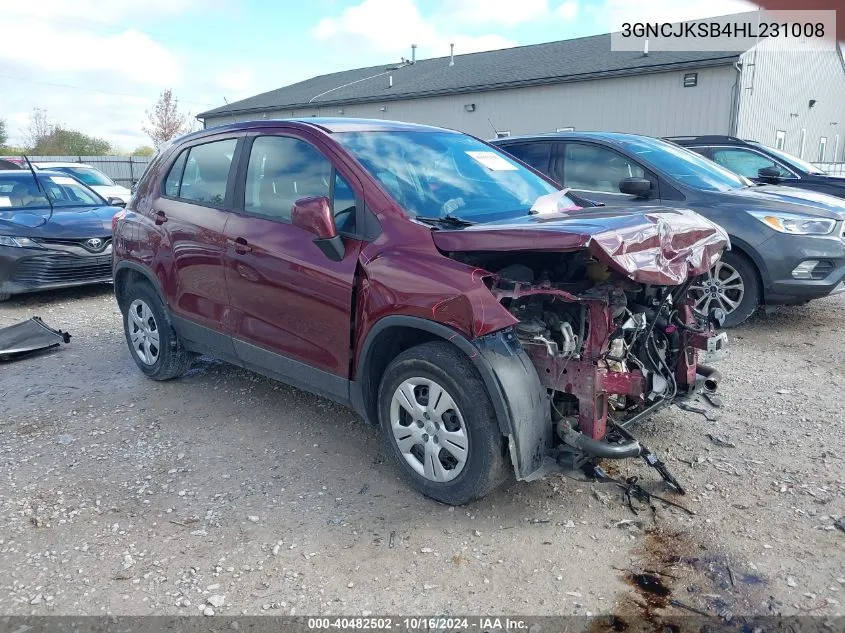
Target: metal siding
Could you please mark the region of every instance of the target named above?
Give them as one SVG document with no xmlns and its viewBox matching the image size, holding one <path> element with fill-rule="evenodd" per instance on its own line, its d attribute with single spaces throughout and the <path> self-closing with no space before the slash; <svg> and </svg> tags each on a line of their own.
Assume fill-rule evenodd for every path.
<svg viewBox="0 0 845 633">
<path fill-rule="evenodd" d="M 686 71 L 664 72 L 524 88 L 375 103 L 315 108 L 308 110 L 285 110 L 266 114 L 268 118 L 323 116 L 339 116 L 381 118 L 434 125 L 455 129 L 485 138 L 494 136 L 492 123 L 497 130 L 508 130 L 513 135 L 553 131 L 557 128 L 571 126 L 578 130 L 598 130 L 637 133 L 656 136 L 702 134 L 725 134 L 729 132 L 731 96 L 736 73 L 731 65 L 725 65 Z M 209 117 L 209 125 L 256 118 L 254 114 L 232 117 Z M 682 87 L 685 72 L 698 72 L 698 86 L 691 88 Z M 475 103 L 475 112 L 466 112 L 463 105 Z"/>
<path fill-rule="evenodd" d="M 807 129 L 805 159 L 817 162 L 820 138 L 824 136 L 828 139 L 826 161 L 845 161 L 845 143 L 840 142 L 836 157 L 832 156 L 835 136 L 845 128 L 845 70 L 840 52 L 824 50 L 813 40 L 801 42 L 805 50 L 797 51 L 778 50 L 777 42 L 764 42 L 742 56 L 743 74 L 737 133 L 740 137 L 758 141 L 774 147 L 777 130 L 786 131 L 784 151 L 799 155 L 801 128 Z M 811 98 L 817 101 L 813 108 L 808 108 Z"/>
</svg>

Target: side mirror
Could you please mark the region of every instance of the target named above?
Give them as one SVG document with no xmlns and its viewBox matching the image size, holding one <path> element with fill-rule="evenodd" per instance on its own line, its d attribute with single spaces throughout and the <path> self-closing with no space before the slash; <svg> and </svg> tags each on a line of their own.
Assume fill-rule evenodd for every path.
<svg viewBox="0 0 845 633">
<path fill-rule="evenodd" d="M 116 197 L 110 197 L 106 200 L 110 206 L 114 206 L 123 208 L 126 206 L 126 202 L 120 198 Z"/>
<path fill-rule="evenodd" d="M 642 178 L 628 177 L 619 182 L 619 189 L 621 193 L 632 195 L 638 198 L 649 198 L 651 191 L 651 183 L 649 180 Z"/>
<path fill-rule="evenodd" d="M 291 215 L 291 221 L 294 226 L 310 233 L 315 236 L 314 242 L 327 257 L 334 261 L 341 261 L 345 254 L 345 248 L 342 239 L 338 233 L 328 197 L 308 197 L 296 200 L 292 206 Z"/>
<path fill-rule="evenodd" d="M 780 176 L 780 173 L 778 169 L 774 167 L 766 167 L 758 169 L 758 178 L 765 180 L 778 180 Z"/>
</svg>

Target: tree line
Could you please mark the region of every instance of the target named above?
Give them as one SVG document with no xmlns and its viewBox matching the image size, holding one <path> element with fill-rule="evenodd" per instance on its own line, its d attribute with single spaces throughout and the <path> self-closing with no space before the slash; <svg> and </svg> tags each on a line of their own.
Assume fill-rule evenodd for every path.
<svg viewBox="0 0 845 633">
<path fill-rule="evenodd" d="M 8 132 L 6 119 L 0 118 L 0 154 L 11 155 L 60 156 L 98 156 L 120 153 L 119 149 L 111 145 L 107 140 L 72 129 L 51 119 L 44 108 L 34 107 L 27 127 L 23 132 L 23 146 L 12 146 L 8 144 Z M 172 90 L 168 89 L 161 94 L 152 111 L 146 111 L 147 122 L 141 128 L 151 138 L 152 146 L 142 145 L 130 153 L 134 156 L 151 156 L 163 143 L 192 130 L 194 123 L 189 114 L 180 112 L 177 98 L 173 96 Z"/>
</svg>

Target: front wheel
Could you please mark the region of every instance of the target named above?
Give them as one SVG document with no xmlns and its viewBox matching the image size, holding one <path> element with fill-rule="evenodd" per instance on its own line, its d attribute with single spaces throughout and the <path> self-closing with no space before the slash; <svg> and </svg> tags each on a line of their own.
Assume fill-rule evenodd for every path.
<svg viewBox="0 0 845 633">
<path fill-rule="evenodd" d="M 758 275 L 753 263 L 743 255 L 728 250 L 706 275 L 701 278 L 700 283 L 692 286 L 690 290 L 696 311 L 706 315 L 714 308 L 722 308 L 726 314 L 724 327 L 734 327 L 746 321 L 754 312 L 760 303 L 761 293 Z"/>
<path fill-rule="evenodd" d="M 410 482 L 423 494 L 446 504 L 460 505 L 485 496 L 506 478 L 507 470 L 503 437 L 498 427 L 495 414 L 484 384 L 469 359 L 451 344 L 444 342 L 429 342 L 414 347 L 397 356 L 390 364 L 383 375 L 379 391 L 379 419 L 385 440 L 399 468 Z"/>
</svg>

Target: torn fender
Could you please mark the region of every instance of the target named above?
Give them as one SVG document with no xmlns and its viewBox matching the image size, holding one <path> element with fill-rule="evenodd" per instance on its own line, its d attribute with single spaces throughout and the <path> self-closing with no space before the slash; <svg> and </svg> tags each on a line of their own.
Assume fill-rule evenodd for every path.
<svg viewBox="0 0 845 633">
<path fill-rule="evenodd" d="M 506 405 L 508 413 L 507 420 L 499 420 L 502 432 L 508 439 L 511 459 L 517 480 L 531 480 L 544 476 L 548 470 L 547 457 L 554 444 L 551 410 L 547 393 L 541 382 L 534 365 L 511 328 L 507 328 L 472 341 L 485 363 L 490 367 Z"/>
<path fill-rule="evenodd" d="M 725 231 L 702 216 L 690 210 L 662 207 L 628 208 L 599 207 L 568 211 L 552 215 L 528 215 L 502 221 L 475 225 L 457 230 L 432 231 L 433 240 L 440 250 L 448 252 L 492 251 L 571 251 L 586 249 L 598 260 L 636 282 L 659 285 L 680 285 L 690 277 L 703 274 L 711 268 L 730 244 Z"/>
</svg>

